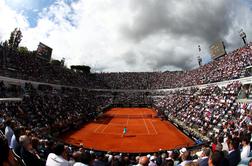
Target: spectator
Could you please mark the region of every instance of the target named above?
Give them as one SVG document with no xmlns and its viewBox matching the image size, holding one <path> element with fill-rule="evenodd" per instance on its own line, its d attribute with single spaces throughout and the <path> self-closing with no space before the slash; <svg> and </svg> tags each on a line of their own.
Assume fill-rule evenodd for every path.
<svg viewBox="0 0 252 166">
<path fill-rule="evenodd" d="M 155 163 L 156 157 L 157 156 L 152 156 L 150 157 L 150 161 L 148 165 L 149 166 L 157 166 L 156 161 Z"/>
<path fill-rule="evenodd" d="M 202 152 L 201 157 L 198 161 L 199 162 L 199 166 L 208 166 L 208 162 L 211 151 L 209 148 L 204 148 Z"/>
<path fill-rule="evenodd" d="M 242 140 L 242 147 L 241 156 L 241 160 L 246 159 L 248 156 L 249 158 L 250 152 L 250 139 L 248 137 L 244 136 Z"/>
<path fill-rule="evenodd" d="M 229 162 L 229 166 L 237 166 L 238 164 L 241 160 L 240 152 L 239 147 L 239 142 L 238 138 L 234 138 L 230 140 L 229 145 L 229 153 L 227 157 L 227 158 Z"/>
<path fill-rule="evenodd" d="M 213 152 L 213 153 L 209 159 L 208 161 L 208 165 L 211 166 L 225 166 L 221 164 L 223 164 L 223 162 L 224 158 L 222 154 L 220 153 L 222 152 L 215 151 L 217 152 Z M 228 166 L 227 164 L 226 166 Z"/>
<path fill-rule="evenodd" d="M 95 166 L 106 166 L 106 163 L 104 161 L 104 154 L 102 152 L 98 152 L 97 151 L 96 156 L 95 160 L 94 160 L 92 165 Z"/>
<path fill-rule="evenodd" d="M 185 166 L 199 166 L 199 163 L 197 162 L 188 162 L 190 163 L 186 163 Z"/>
<path fill-rule="evenodd" d="M 165 165 L 163 166 L 174 166 L 174 161 L 170 159 L 168 160 L 167 160 Z"/>
<path fill-rule="evenodd" d="M 50 153 L 48 156 L 47 160 L 46 161 L 46 166 L 70 166 L 69 162 L 65 159 L 65 154 L 66 156 L 65 151 L 66 153 L 65 149 L 64 144 L 59 143 L 55 146 L 54 153 Z"/>
<path fill-rule="evenodd" d="M 31 165 L 38 166 L 43 166 L 43 164 L 39 157 L 36 153 L 34 149 L 33 149 L 31 144 L 30 141 L 29 137 L 25 135 L 21 135 L 23 136 L 20 136 L 19 141 L 21 146 L 20 153 L 21 158 L 23 159 L 26 165 L 31 166 L 29 165 L 33 166 Z"/>
<path fill-rule="evenodd" d="M 186 164 L 191 162 L 191 158 L 190 153 L 189 151 L 185 151 L 181 156 L 182 162 L 178 165 L 181 166 L 185 166 Z"/>
<path fill-rule="evenodd" d="M 213 139 L 212 147 L 212 151 L 215 152 L 217 144 L 217 139 Z"/>
<path fill-rule="evenodd" d="M 73 154 L 75 161 L 75 162 L 73 166 L 88 166 L 90 164 L 91 158 L 90 154 L 85 152 L 77 152 Z"/>
<path fill-rule="evenodd" d="M 252 166 L 252 159 L 250 159 L 248 165 L 248 166 Z"/>
<path fill-rule="evenodd" d="M 142 156 L 141 158 L 140 156 L 139 163 L 135 166 L 148 166 L 149 162 L 149 160 L 147 156 Z"/>
<path fill-rule="evenodd" d="M 11 139 L 14 134 L 13 128 L 12 130 L 13 124 L 12 126 L 13 122 L 9 119 L 8 118 L 5 122 L 5 127 L 6 125 L 5 130 L 5 135 L 8 141 L 8 144 L 10 148 L 11 140 Z"/>
<path fill-rule="evenodd" d="M 20 128 L 16 128 L 14 131 L 14 133 L 11 138 L 10 147 L 10 149 L 16 149 L 18 147 L 19 143 L 18 144 L 19 137 L 21 134 L 21 129 Z"/>
<path fill-rule="evenodd" d="M 3 166 L 8 166 L 10 165 L 9 160 L 9 152 L 8 141 L 6 137 L 0 132 L 0 165 Z"/>
</svg>

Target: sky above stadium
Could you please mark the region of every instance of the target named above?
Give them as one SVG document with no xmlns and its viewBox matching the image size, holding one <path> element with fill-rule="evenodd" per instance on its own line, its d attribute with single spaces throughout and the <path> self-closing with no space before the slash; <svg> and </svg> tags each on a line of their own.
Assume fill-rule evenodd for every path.
<svg viewBox="0 0 252 166">
<path fill-rule="evenodd" d="M 42 42 L 53 48 L 53 58 L 61 60 L 64 57 L 68 66 L 75 64 L 81 65 L 83 64 L 91 66 L 93 70 L 98 72 L 119 71 L 153 71 L 176 70 L 192 69 L 198 67 L 197 58 L 198 54 L 198 45 L 200 44 L 202 50 L 200 54 L 204 63 L 208 63 L 210 59 L 209 47 L 215 40 L 223 40 L 228 51 L 243 45 L 238 32 L 242 29 L 246 32 L 248 41 L 252 40 L 252 0 L 246 0 L 163 0 L 72 0 L 0 0 L 0 42 L 8 39 L 11 31 L 16 27 L 20 28 L 23 34 L 23 38 L 20 45 L 27 46 L 29 50 L 36 50 L 39 42 Z"/>
</svg>

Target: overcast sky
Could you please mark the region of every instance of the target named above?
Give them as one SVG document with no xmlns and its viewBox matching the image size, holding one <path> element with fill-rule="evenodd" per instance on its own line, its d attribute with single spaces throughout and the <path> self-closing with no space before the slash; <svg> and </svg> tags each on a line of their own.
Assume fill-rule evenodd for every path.
<svg viewBox="0 0 252 166">
<path fill-rule="evenodd" d="M 252 30 L 252 0 L 132 0 L 21 0 L 0 0 L 0 40 L 3 41 L 9 38 L 10 32 L 16 27 L 20 27 L 23 34 L 22 46 L 27 46 L 29 50 L 36 50 L 39 42 L 42 42 L 53 48 L 53 59 L 60 59 L 64 57 L 68 66 L 74 64 L 83 64 L 91 66 L 96 71 L 153 71 L 176 70 L 192 69 L 197 67 L 198 46 L 200 43 L 202 50 L 201 54 L 204 63 L 209 62 L 210 58 L 209 47 L 215 40 L 223 40 L 226 46 L 228 51 L 242 46 L 242 41 L 238 35 L 241 28 L 247 33 L 247 40 L 251 42 Z"/>
</svg>

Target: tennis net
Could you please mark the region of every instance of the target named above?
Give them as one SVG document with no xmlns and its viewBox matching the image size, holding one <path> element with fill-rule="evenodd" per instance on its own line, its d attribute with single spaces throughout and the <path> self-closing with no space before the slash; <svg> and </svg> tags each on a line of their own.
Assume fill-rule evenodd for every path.
<svg viewBox="0 0 252 166">
<path fill-rule="evenodd" d="M 104 114 L 103 117 L 113 118 L 111 117 L 116 118 L 123 118 L 134 119 L 149 118 L 154 118 L 158 116 L 151 114 L 137 115 L 129 115 L 115 114 Z"/>
</svg>

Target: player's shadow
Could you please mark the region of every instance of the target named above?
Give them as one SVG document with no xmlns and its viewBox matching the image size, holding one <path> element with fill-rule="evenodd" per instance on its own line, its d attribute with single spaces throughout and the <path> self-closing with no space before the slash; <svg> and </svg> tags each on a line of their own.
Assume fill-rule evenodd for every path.
<svg viewBox="0 0 252 166">
<path fill-rule="evenodd" d="M 136 135 L 130 134 L 128 135 L 124 135 L 124 137 L 136 137 Z"/>
</svg>

